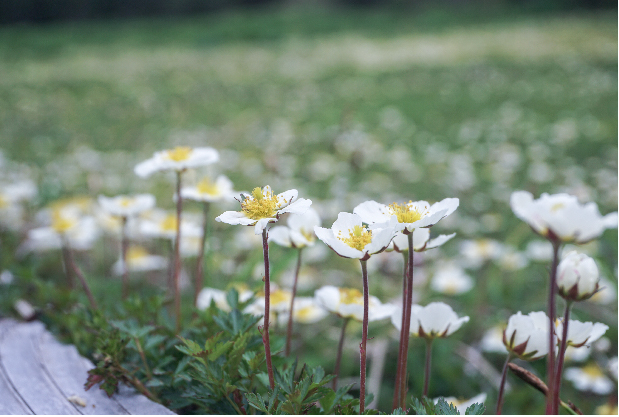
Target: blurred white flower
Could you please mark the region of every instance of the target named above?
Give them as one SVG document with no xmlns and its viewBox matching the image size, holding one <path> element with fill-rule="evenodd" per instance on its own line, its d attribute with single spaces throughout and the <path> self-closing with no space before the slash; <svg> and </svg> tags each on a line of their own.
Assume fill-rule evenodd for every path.
<svg viewBox="0 0 619 417">
<path fill-rule="evenodd" d="M 330 229 L 316 226 L 314 229 L 316 236 L 339 255 L 343 257 L 364 260 L 369 259 L 371 255 L 381 252 L 387 248 L 395 234 L 393 226 L 382 229 L 370 230 L 363 224 L 361 217 L 355 214 L 341 212 L 336 220 Z"/>
<path fill-rule="evenodd" d="M 417 252 L 421 252 L 441 246 L 448 241 L 455 237 L 456 233 L 448 235 L 442 235 L 430 240 L 430 230 L 427 228 L 420 228 L 415 231 L 413 235 L 413 250 Z M 398 252 L 408 252 L 408 236 L 398 231 L 386 251 L 394 250 Z"/>
<path fill-rule="evenodd" d="M 208 147 L 195 148 L 187 147 L 177 147 L 173 149 L 156 152 L 153 157 L 138 164 L 134 169 L 135 174 L 143 178 L 150 176 L 153 172 L 168 170 L 183 171 L 189 168 L 194 168 L 208 165 L 219 161 L 219 154 L 215 149 Z"/>
<path fill-rule="evenodd" d="M 317 304 L 326 310 L 343 318 L 351 318 L 360 322 L 363 320 L 363 295 L 361 291 L 351 288 L 340 288 L 328 285 L 316 290 L 314 295 Z M 382 304 L 378 298 L 374 296 L 369 296 L 368 315 L 368 321 L 374 321 L 381 320 L 390 317 L 394 312 L 396 307 L 391 304 Z"/>
<path fill-rule="evenodd" d="M 477 239 L 473 240 L 465 240 L 460 243 L 460 253 L 464 259 L 463 261 L 465 266 L 471 268 L 476 269 L 482 266 L 486 261 L 498 259 L 503 254 L 504 248 L 503 244 L 493 239 Z"/>
<path fill-rule="evenodd" d="M 418 228 L 425 228 L 430 227 L 439 222 L 440 220 L 454 212 L 459 206 L 459 198 L 447 198 L 432 205 L 425 201 L 410 202 L 402 204 L 393 203 L 388 206 L 374 201 L 367 201 L 355 207 L 353 213 L 361 217 L 362 221 L 370 225 L 371 229 L 388 227 L 393 226 L 393 222 L 392 217 L 396 217 L 395 227 L 396 231 L 404 231 L 408 234 Z"/>
<path fill-rule="evenodd" d="M 121 195 L 113 197 L 107 197 L 99 194 L 98 201 L 101 207 L 110 214 L 121 217 L 130 217 L 155 207 L 155 197 L 150 194 L 140 194 L 132 196 Z"/>
<path fill-rule="evenodd" d="M 213 288 L 205 287 L 200 292 L 197 298 L 196 307 L 201 310 L 206 310 L 210 305 L 213 300 L 218 308 L 223 311 L 230 312 L 231 308 L 227 300 L 227 292 Z M 239 302 L 244 302 L 248 300 L 253 296 L 253 292 L 243 286 L 239 286 L 234 288 L 236 288 L 239 295 Z"/>
<path fill-rule="evenodd" d="M 90 250 L 100 235 L 100 231 L 93 217 L 83 215 L 72 207 L 68 207 L 58 210 L 52 210 L 52 217 L 51 226 L 32 229 L 28 232 L 28 236 L 24 244 L 25 249 L 29 251 L 44 251 L 61 248 L 64 244 L 68 244 L 72 249 L 79 250 Z"/>
<path fill-rule="evenodd" d="M 569 320 L 567 338 L 567 344 L 574 347 L 589 346 L 594 342 L 604 335 L 604 333 L 610 328 L 606 325 L 601 323 L 583 322 L 585 323 L 575 320 Z M 556 331 L 558 341 L 561 342 L 563 333 L 563 320 L 558 320 Z"/>
<path fill-rule="evenodd" d="M 480 348 L 484 351 L 489 352 L 504 353 L 507 351 L 505 346 L 503 342 L 503 335 L 504 327 L 499 325 L 491 328 L 485 332 L 480 342 Z"/>
<path fill-rule="evenodd" d="M 432 279 L 430 286 L 434 291 L 450 295 L 455 295 L 464 293 L 472 289 L 474 285 L 473 280 L 470 276 L 466 274 L 462 268 L 453 263 L 440 264 Z"/>
<path fill-rule="evenodd" d="M 513 248 L 505 245 L 505 249 L 500 257 L 498 262 L 501 267 L 507 270 L 512 271 L 518 270 L 523 268 L 527 266 L 529 262 L 528 258 L 521 252 L 517 251 Z"/>
<path fill-rule="evenodd" d="M 600 277 L 599 284 L 599 291 L 594 294 L 589 300 L 595 303 L 605 305 L 609 304 L 613 302 L 617 299 L 617 288 L 614 283 L 604 277 Z"/>
<path fill-rule="evenodd" d="M 482 404 L 486 401 L 487 395 L 486 393 L 482 393 L 478 395 L 467 400 L 460 400 L 455 397 L 445 397 L 444 400 L 449 404 L 451 404 L 457 408 L 461 415 L 465 414 L 467 408 L 476 403 L 482 403 Z M 440 397 L 433 400 L 436 405 L 440 398 Z"/>
<path fill-rule="evenodd" d="M 544 262 L 552 260 L 553 254 L 552 244 L 550 242 L 543 240 L 533 240 L 528 243 L 526 249 L 526 254 L 530 260 Z"/>
<path fill-rule="evenodd" d="M 469 316 L 459 318 L 450 306 L 441 302 L 433 302 L 424 307 L 413 303 L 411 308 L 410 329 L 410 334 L 420 337 L 430 339 L 446 337 L 452 334 L 460 328 L 465 323 L 469 321 Z M 391 317 L 392 324 L 400 331 L 402 327 L 402 308 L 397 308 L 394 312 Z"/>
<path fill-rule="evenodd" d="M 141 272 L 166 269 L 168 263 L 166 258 L 162 256 L 149 254 L 147 250 L 140 246 L 130 246 L 127 251 L 127 267 L 128 271 L 137 272 Z M 112 266 L 112 270 L 115 275 L 122 275 L 124 271 L 122 259 L 120 259 Z"/>
<path fill-rule="evenodd" d="M 618 378 L 618 373 L 619 369 L 618 358 L 619 357 L 615 356 L 611 358 L 610 358 L 607 363 L 607 367 L 609 371 L 615 380 L 619 379 Z"/>
<path fill-rule="evenodd" d="M 519 312 L 510 317 L 506 328 L 503 333 L 503 342 L 507 349 L 521 359 L 528 360 L 535 360 L 545 356 L 548 352 L 548 334 L 549 320 L 547 316 L 544 312 L 532 312 L 527 315 L 523 315 Z"/>
<path fill-rule="evenodd" d="M 572 382 L 575 388 L 581 391 L 589 391 L 599 395 L 605 395 L 609 394 L 615 390 L 615 386 L 612 380 L 608 378 L 596 364 L 592 363 L 582 368 L 567 368 L 564 373 L 564 378 Z"/>
<path fill-rule="evenodd" d="M 576 197 L 566 194 L 558 194 L 550 195 L 544 192 L 539 199 L 534 200 L 532 194 L 526 191 L 517 191 L 511 194 L 510 204 L 515 215 L 522 220 L 528 223 L 535 232 L 552 240 L 556 239 L 566 242 L 585 243 L 600 236 L 605 229 L 617 227 L 618 220 L 616 211 L 601 217 L 596 203 L 591 202 L 583 205 L 579 203 Z"/>
<path fill-rule="evenodd" d="M 186 186 L 181 189 L 181 198 L 204 202 L 233 201 L 235 196 L 239 194 L 234 192 L 232 182 L 224 175 L 219 175 L 214 182 L 208 177 L 204 177 L 198 182 L 196 186 Z"/>
<path fill-rule="evenodd" d="M 308 324 L 315 323 L 323 319 L 328 315 L 328 311 L 324 309 L 321 305 L 319 305 L 314 297 L 296 297 L 295 299 L 293 315 L 293 321 L 299 323 Z M 287 311 L 283 312 L 279 320 L 284 323 L 287 323 L 289 316 L 289 305 Z"/>
<path fill-rule="evenodd" d="M 0 274 L 0 284 L 5 285 L 10 285 L 14 280 L 14 276 L 11 271 L 7 270 L 3 270 Z"/>
<path fill-rule="evenodd" d="M 573 251 L 569 251 L 561 261 L 558 266 L 557 275 L 557 285 L 559 295 L 568 300 L 575 301 L 581 301 L 590 298 L 599 288 L 599 271 L 595 262 L 592 258 L 584 254 Z"/>
<path fill-rule="evenodd" d="M 177 218 L 175 212 L 167 212 L 160 210 L 149 212 L 149 217 L 143 219 L 140 223 L 140 233 L 148 237 L 172 239 L 176 239 Z M 197 224 L 185 219 L 181 219 L 181 238 L 190 237 L 202 236 L 202 228 Z"/>
<path fill-rule="evenodd" d="M 271 187 L 267 185 L 262 189 L 258 187 L 254 188 L 251 195 L 242 194 L 241 211 L 226 211 L 216 218 L 217 221 L 235 225 L 242 225 L 255 226 L 254 233 L 258 235 L 263 231 L 270 222 L 276 222 L 282 214 L 287 212 L 301 214 L 305 212 L 311 205 L 311 200 L 301 198 L 297 200 L 298 192 L 295 188 L 276 195 L 273 194 Z"/>
<path fill-rule="evenodd" d="M 288 218 L 287 223 L 288 226 L 276 226 L 271 228 L 269 232 L 269 239 L 281 246 L 297 248 L 303 248 L 307 246 L 314 246 L 316 238 L 314 231 L 314 227 L 321 225 L 321 220 L 317 212 L 313 208 L 309 207 L 305 213 L 301 214 L 291 213 Z"/>
</svg>

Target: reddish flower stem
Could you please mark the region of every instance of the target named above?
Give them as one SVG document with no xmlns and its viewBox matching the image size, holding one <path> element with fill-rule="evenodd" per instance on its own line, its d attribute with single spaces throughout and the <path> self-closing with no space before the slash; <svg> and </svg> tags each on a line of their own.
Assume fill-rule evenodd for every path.
<svg viewBox="0 0 619 417">
<path fill-rule="evenodd" d="M 406 311 L 405 319 L 403 323 L 403 328 L 407 336 L 410 331 L 410 325 L 412 301 L 413 289 L 413 256 L 414 252 L 413 247 L 413 232 L 411 232 L 407 235 L 408 239 L 408 257 L 407 280 L 407 297 L 405 305 L 403 307 Z M 404 338 L 401 371 L 400 406 L 404 410 L 406 406 L 407 384 L 407 370 L 408 350 L 410 337 L 406 337 Z"/>
<path fill-rule="evenodd" d="M 270 302 L 270 277 L 269 266 L 268 243 L 268 235 L 266 226 L 262 233 L 263 243 L 263 249 L 265 272 L 264 280 L 265 286 L 265 311 L 262 337 L 265 350 L 265 354 L 270 388 L 273 390 L 275 387 L 271 355 L 269 332 Z"/>
<path fill-rule="evenodd" d="M 555 410 L 553 405 L 555 372 L 555 336 L 554 332 L 555 312 L 556 278 L 559 254 L 559 250 L 561 242 L 557 239 L 552 239 L 553 251 L 553 259 L 549 279 L 548 318 L 549 316 L 549 347 L 547 365 L 547 379 L 548 391 L 546 399 L 546 414 L 557 414 L 558 410 Z"/>
<path fill-rule="evenodd" d="M 348 324 L 350 320 L 348 317 L 343 319 L 343 323 L 342 325 L 340 337 L 337 350 L 336 362 L 335 363 L 333 385 L 333 390 L 337 390 L 337 382 L 339 375 L 340 366 L 343 349 L 343 347 L 345 336 L 345 331 Z"/>
<path fill-rule="evenodd" d="M 293 330 L 293 323 L 294 303 L 296 295 L 297 289 L 298 278 L 300 270 L 302 257 L 302 248 L 298 250 L 298 257 L 295 272 L 290 305 L 289 312 L 289 317 L 287 326 L 287 330 L 285 350 L 285 357 L 289 356 L 290 352 L 292 334 Z"/>
<path fill-rule="evenodd" d="M 567 301 L 567 303 L 564 314 L 562 336 L 557 366 L 555 379 L 554 386 L 554 391 L 553 404 L 554 410 L 558 413 L 560 401 L 560 391 L 563 367 L 566 350 L 567 346 L 568 330 L 570 311 L 572 303 L 571 301 Z"/>
<path fill-rule="evenodd" d="M 429 384 L 430 378 L 431 360 L 432 346 L 433 339 L 426 339 L 426 354 L 425 359 L 424 378 L 423 397 L 428 395 Z"/>
<path fill-rule="evenodd" d="M 396 376 L 394 386 L 394 396 L 392 404 L 392 409 L 395 410 L 400 406 L 401 383 L 402 373 L 401 367 L 403 351 L 404 338 L 411 336 L 406 333 L 404 326 L 406 311 L 405 307 L 407 298 L 407 290 L 408 252 L 402 252 L 404 259 L 403 287 L 402 292 L 402 305 L 401 326 L 399 344 L 398 357 L 396 371 Z"/>
<path fill-rule="evenodd" d="M 210 206 L 210 202 L 203 202 L 203 220 L 202 231 L 203 231 L 201 243 L 198 255 L 196 269 L 195 285 L 194 298 L 194 306 L 197 306 L 198 295 L 202 289 L 204 281 L 204 275 L 203 268 L 205 251 L 207 235 L 208 221 L 208 215 Z"/>
<path fill-rule="evenodd" d="M 176 319 L 176 333 L 180 332 L 181 327 L 180 288 L 180 271 L 181 267 L 180 254 L 181 226 L 182 199 L 181 196 L 181 180 L 182 172 L 177 170 L 176 175 L 177 178 L 176 185 L 177 192 L 176 193 L 177 198 L 176 211 L 176 235 L 174 247 L 174 268 L 173 272 L 174 294 L 174 300 Z"/>
<path fill-rule="evenodd" d="M 367 261 L 361 260 L 362 275 L 363 281 L 364 312 L 363 314 L 362 337 L 360 348 L 360 414 L 363 414 L 365 407 L 365 393 L 366 371 L 366 348 L 368 333 L 369 299 L 369 289 L 367 269 Z"/>
<path fill-rule="evenodd" d="M 125 216 L 122 217 L 121 234 L 121 256 L 123 268 L 122 283 L 122 299 L 125 300 L 128 294 L 128 274 L 127 255 L 128 247 L 127 226 L 128 218 Z"/>
<path fill-rule="evenodd" d="M 72 266 L 69 260 L 70 256 L 68 252 L 68 245 L 64 242 L 62 248 L 63 262 L 66 276 L 67 280 L 67 285 L 70 290 L 73 290 L 75 286 L 74 282 Z"/>
<path fill-rule="evenodd" d="M 508 365 L 511 359 L 511 353 L 509 353 L 505 362 L 502 372 L 501 381 L 500 383 L 496 410 L 495 414 L 500 415 L 502 411 L 503 400 L 504 390 L 506 380 Z"/>
<path fill-rule="evenodd" d="M 68 267 L 75 273 L 83 287 L 84 290 L 89 300 L 90 305 L 93 310 L 97 310 L 98 308 L 96 302 L 92 293 L 89 287 L 85 278 L 80 269 L 74 261 L 71 249 L 67 242 L 63 242 L 63 251 L 67 250 L 66 251 L 66 258 L 68 263 Z"/>
</svg>

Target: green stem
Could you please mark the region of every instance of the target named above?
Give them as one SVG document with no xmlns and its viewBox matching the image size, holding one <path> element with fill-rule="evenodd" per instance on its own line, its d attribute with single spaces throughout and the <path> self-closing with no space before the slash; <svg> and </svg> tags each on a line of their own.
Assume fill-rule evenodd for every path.
<svg viewBox="0 0 619 417">
<path fill-rule="evenodd" d="M 205 252 L 207 236 L 208 220 L 208 215 L 210 206 L 210 202 L 203 202 L 203 231 L 201 243 L 197 260 L 196 271 L 195 283 L 194 300 L 194 306 L 197 306 L 197 302 L 198 296 L 203 287 L 204 279 L 203 265 L 204 261 Z"/>
<path fill-rule="evenodd" d="M 63 244 L 62 249 L 63 261 L 64 267 L 67 280 L 67 284 L 70 290 L 73 290 L 75 286 L 73 277 L 73 273 L 71 264 L 69 260 L 68 246 L 65 241 Z"/>
<path fill-rule="evenodd" d="M 67 261 L 71 270 L 76 274 L 89 300 L 90 305 L 93 310 L 97 310 L 98 308 L 96 302 L 92 293 L 85 278 L 80 269 L 76 264 L 73 258 L 72 252 L 70 247 L 66 241 L 63 245 L 66 251 Z"/>
<path fill-rule="evenodd" d="M 180 288 L 180 271 L 181 267 L 180 252 L 181 228 L 181 218 L 182 206 L 181 189 L 182 181 L 181 183 L 182 171 L 176 171 L 176 194 L 177 198 L 176 211 L 176 234 L 174 256 L 174 270 L 173 274 L 174 290 L 174 300 L 176 319 L 176 332 L 179 333 L 181 328 L 181 311 Z"/>
<path fill-rule="evenodd" d="M 343 321 L 337 351 L 337 353 L 334 371 L 334 378 L 332 382 L 334 392 L 337 388 L 337 380 L 338 380 L 341 361 L 345 336 L 345 330 L 351 318 L 347 317 L 343 319 Z"/>
<path fill-rule="evenodd" d="M 290 305 L 289 312 L 289 317 L 287 326 L 287 330 L 285 350 L 285 357 L 289 356 L 290 352 L 292 334 L 293 330 L 293 323 L 294 303 L 296 295 L 298 279 L 301 265 L 302 256 L 302 248 L 298 250 L 298 257 L 295 272 Z"/>
<path fill-rule="evenodd" d="M 365 393 L 366 371 L 366 348 L 368 333 L 369 299 L 369 289 L 367 269 L 367 261 L 361 260 L 362 275 L 363 281 L 364 312 L 363 314 L 362 337 L 360 348 L 360 393 L 360 414 L 363 414 L 365 407 Z"/>
<path fill-rule="evenodd" d="M 430 339 L 426 339 L 426 355 L 425 359 L 424 378 L 424 382 L 423 395 L 424 397 L 428 395 L 429 384 L 430 378 L 431 358 L 431 354 L 432 346 L 433 339 L 429 338 Z"/>
<path fill-rule="evenodd" d="M 496 413 L 494 414 L 500 415 L 502 411 L 503 398 L 508 366 L 509 363 L 512 358 L 511 353 L 509 353 L 505 362 L 502 372 L 501 380 L 499 390 L 497 404 Z"/>
<path fill-rule="evenodd" d="M 270 277 L 269 266 L 268 243 L 268 237 L 267 228 L 265 227 L 262 234 L 263 242 L 263 249 L 265 273 L 264 281 L 265 285 L 265 313 L 264 318 L 263 333 L 262 337 L 265 350 L 265 354 L 270 387 L 273 391 L 275 387 L 271 355 L 269 332 L 270 300 Z"/>
<path fill-rule="evenodd" d="M 555 380 L 554 385 L 554 390 L 553 405 L 554 409 L 558 412 L 560 401 L 560 391 L 563 367 L 565 355 L 567 347 L 568 328 L 570 312 L 572 304 L 572 301 L 567 301 L 564 314 L 562 336 L 558 360 Z"/>
<path fill-rule="evenodd" d="M 406 311 L 403 327 L 406 333 L 410 333 L 410 324 L 413 293 L 413 256 L 414 252 L 413 247 L 413 232 L 411 232 L 407 235 L 408 239 L 408 258 L 407 281 L 407 297 L 405 305 L 403 307 Z M 407 384 L 407 364 L 409 343 L 410 337 L 404 337 L 401 371 L 400 405 L 400 407 L 404 410 L 406 406 Z"/>
<path fill-rule="evenodd" d="M 141 345 L 138 338 L 134 336 L 134 341 L 136 345 L 139 354 L 144 365 L 147 376 L 149 380 L 152 378 L 152 374 L 150 369 L 146 360 L 145 354 Z"/>
<path fill-rule="evenodd" d="M 556 414 L 559 410 L 555 410 L 553 401 L 554 395 L 555 365 L 555 336 L 554 332 L 555 312 L 556 276 L 559 254 L 559 250 L 561 243 L 558 239 L 552 240 L 553 250 L 553 259 L 549 279 L 548 318 L 549 316 L 549 347 L 547 365 L 547 381 L 548 391 L 546 401 L 546 414 Z"/>
</svg>

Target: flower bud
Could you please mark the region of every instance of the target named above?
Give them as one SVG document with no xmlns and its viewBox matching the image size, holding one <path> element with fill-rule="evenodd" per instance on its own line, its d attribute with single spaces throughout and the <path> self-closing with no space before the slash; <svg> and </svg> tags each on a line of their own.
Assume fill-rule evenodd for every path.
<svg viewBox="0 0 619 417">
<path fill-rule="evenodd" d="M 507 349 L 521 359 L 528 360 L 535 360 L 545 356 L 548 352 L 548 335 L 549 319 L 544 312 L 533 312 L 523 316 L 520 312 L 511 316 L 507 326 L 503 333 L 503 342 Z"/>
<path fill-rule="evenodd" d="M 599 271 L 593 259 L 587 255 L 574 251 L 570 251 L 566 256 L 558 265 L 557 280 L 558 293 L 567 300 L 574 301 L 580 301 L 588 299 L 599 290 Z"/>
</svg>

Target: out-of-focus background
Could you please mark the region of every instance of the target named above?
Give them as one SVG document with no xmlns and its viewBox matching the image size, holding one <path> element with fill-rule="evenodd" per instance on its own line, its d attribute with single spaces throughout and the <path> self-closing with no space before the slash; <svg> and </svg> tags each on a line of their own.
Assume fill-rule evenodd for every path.
<svg viewBox="0 0 619 417">
<path fill-rule="evenodd" d="M 503 325 L 512 313 L 545 310 L 548 245 L 513 215 L 508 202 L 514 190 L 528 190 L 534 194 L 567 192 L 598 204 L 602 215 L 617 209 L 617 3 L 603 0 L 540 1 L 208 0 L 56 0 L 3 0 L 0 5 L 0 197 L 11 184 L 30 184 L 36 190 L 20 200 L 19 211 L 0 198 L 0 219 L 4 242 L 0 268 L 14 272 L 26 267 L 45 279 L 63 281 L 59 253 L 25 254 L 22 245 L 29 229 L 38 225 L 36 212 L 59 198 L 152 192 L 161 208 L 172 208 L 173 177 L 161 174 L 143 180 L 133 174 L 133 167 L 156 151 L 178 145 L 211 146 L 221 151 L 220 163 L 187 175 L 188 182 L 196 182 L 202 174 L 227 174 L 238 191 L 270 184 L 277 193 L 294 187 L 317 208 L 328 227 L 339 214 L 370 198 L 383 203 L 460 197 L 460 208 L 432 229 L 437 233 L 458 233 L 446 246 L 418 256 L 416 302 L 444 301 L 472 320 L 449 339 L 436 341 L 431 396 L 471 397 L 485 391 L 492 411 L 497 397 L 488 366 L 499 373 L 505 356 L 489 329 Z M 582 368 L 597 362 L 613 389 L 602 392 L 564 382 L 564 399 L 572 399 L 586 414 L 616 409 L 617 303 L 617 231 L 611 229 L 601 239 L 577 249 L 595 257 L 607 288 L 597 298 L 574 307 L 574 318 L 610 325 L 603 341 L 572 356 L 568 366 Z M 261 243 L 250 228 L 211 222 L 207 285 L 225 290 L 233 282 L 261 288 Z M 319 242 L 306 256 L 299 293 L 306 296 L 326 283 L 361 288 L 358 263 L 340 258 Z M 332 318 L 300 328 L 297 351 L 302 360 L 332 370 L 340 322 Z M 401 282 L 401 255 L 380 254 L 370 259 L 370 293 L 385 301 L 398 301 Z M 121 287 L 110 271 L 118 253 L 110 237 L 79 257 L 102 298 L 107 286 Z M 398 333 L 386 321 L 370 325 L 370 335 L 388 342 L 377 408 L 390 409 Z M 504 413 L 543 412 L 543 397 L 510 376 L 512 390 L 506 395 Z M 271 245 L 273 273 L 280 286 L 288 286 L 296 258 L 293 251 Z M 341 374 L 356 382 L 359 327 L 351 326 Z M 483 353 L 483 361 L 458 356 L 469 346 Z M 420 362 L 410 393 L 417 395 L 423 379 Z M 423 358 L 423 343 L 412 341 L 412 358 Z M 148 250 L 167 256 L 167 245 L 153 243 Z M 213 216 L 238 207 L 234 204 L 212 207 Z M 539 375 L 545 375 L 544 362 L 529 365 Z M 188 202 L 185 209 L 199 213 L 201 206 Z M 615 357 L 614 374 L 604 368 Z"/>
</svg>

